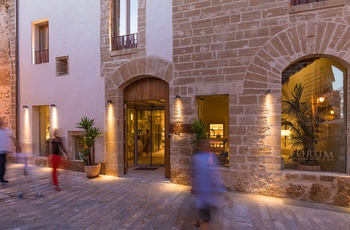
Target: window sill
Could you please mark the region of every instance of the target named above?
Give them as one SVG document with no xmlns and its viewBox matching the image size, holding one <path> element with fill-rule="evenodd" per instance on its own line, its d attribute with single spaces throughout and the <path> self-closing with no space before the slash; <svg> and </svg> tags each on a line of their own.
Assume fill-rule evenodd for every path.
<svg viewBox="0 0 350 230">
<path fill-rule="evenodd" d="M 289 13 L 296 13 L 308 11 L 323 9 L 328 8 L 343 6 L 345 5 L 345 0 L 329 0 L 327 1 L 317 2 L 304 4 L 292 6 L 289 7 Z"/>
<path fill-rule="evenodd" d="M 128 55 L 133 54 L 138 52 L 138 48 L 137 47 L 135 48 L 126 49 L 122 50 L 110 51 L 110 57 L 119 56 Z"/>
<path fill-rule="evenodd" d="M 313 171 L 303 171 L 297 170 L 283 169 L 282 168 L 281 173 L 285 174 L 289 173 L 290 174 L 301 174 L 305 175 L 324 176 L 330 176 L 345 177 L 349 177 L 349 174 L 343 173 L 331 172 Z"/>
</svg>

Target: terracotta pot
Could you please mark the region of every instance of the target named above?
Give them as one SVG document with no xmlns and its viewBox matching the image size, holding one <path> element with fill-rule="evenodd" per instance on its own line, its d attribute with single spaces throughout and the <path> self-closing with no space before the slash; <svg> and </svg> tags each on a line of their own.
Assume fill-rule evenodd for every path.
<svg viewBox="0 0 350 230">
<path fill-rule="evenodd" d="M 85 165 L 85 171 L 88 178 L 95 178 L 99 176 L 99 175 L 101 164 L 99 163 L 94 165 L 88 166 Z"/>
</svg>

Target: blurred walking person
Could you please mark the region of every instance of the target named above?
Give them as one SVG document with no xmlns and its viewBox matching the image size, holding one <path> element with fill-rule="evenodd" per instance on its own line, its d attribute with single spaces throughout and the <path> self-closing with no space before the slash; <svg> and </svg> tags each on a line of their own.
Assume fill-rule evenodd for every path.
<svg viewBox="0 0 350 230">
<path fill-rule="evenodd" d="M 27 194 L 28 192 L 29 187 L 27 185 L 26 187 L 26 182 L 30 181 L 30 184 L 34 185 L 35 192 L 35 196 L 38 197 L 43 197 L 42 193 L 41 195 L 41 190 L 35 174 L 35 170 L 33 165 L 29 165 L 29 158 L 33 157 L 33 154 L 27 153 L 22 153 L 16 153 L 16 163 L 21 164 L 24 166 L 20 168 L 20 172 L 22 172 L 17 175 L 18 177 L 19 184 L 17 187 L 18 192 L 17 197 L 20 198 L 24 198 L 26 192 Z M 31 186 L 30 186 L 31 189 L 33 187 Z"/>
<path fill-rule="evenodd" d="M 4 179 L 4 176 L 6 172 L 6 163 L 7 155 L 12 152 L 12 148 L 14 144 L 18 150 L 15 150 L 21 152 L 21 148 L 18 142 L 17 141 L 15 137 L 14 139 L 13 132 L 8 128 L 6 128 L 4 118 L 0 118 L 0 182 L 3 183 L 8 183 L 9 181 Z"/>
<path fill-rule="evenodd" d="M 63 144 L 61 137 L 58 136 L 58 133 L 56 128 L 53 134 L 55 136 L 54 137 L 51 141 L 51 146 L 50 161 L 52 169 L 52 177 L 54 186 L 56 191 L 61 191 L 61 187 L 59 185 L 57 172 L 57 168 L 58 168 L 61 162 L 62 157 L 62 153 L 63 153 L 67 156 L 67 160 L 68 160 L 68 156 L 67 151 Z"/>
<path fill-rule="evenodd" d="M 210 224 L 213 219 L 213 212 L 222 207 L 222 195 L 225 195 L 228 201 L 230 206 L 232 206 L 232 201 L 228 194 L 223 182 L 222 178 L 220 174 L 216 172 L 215 167 L 215 161 L 217 156 L 215 153 L 207 152 L 196 152 L 192 159 L 193 166 L 192 177 L 192 191 L 196 196 L 196 204 L 198 211 L 198 219 L 195 225 L 201 229 L 210 229 Z M 215 229 L 219 226 L 212 226 L 211 229 Z"/>
</svg>

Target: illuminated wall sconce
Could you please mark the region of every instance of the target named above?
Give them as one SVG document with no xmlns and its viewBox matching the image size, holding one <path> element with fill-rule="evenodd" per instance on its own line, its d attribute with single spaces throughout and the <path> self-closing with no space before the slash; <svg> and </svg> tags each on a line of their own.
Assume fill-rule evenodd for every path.
<svg viewBox="0 0 350 230">
<path fill-rule="evenodd" d="M 107 100 L 107 104 L 110 105 L 108 104 L 112 104 L 112 100 Z"/>
<path fill-rule="evenodd" d="M 56 105 L 54 104 L 49 105 L 52 107 L 56 107 Z"/>
<path fill-rule="evenodd" d="M 23 105 L 24 110 L 25 109 L 28 109 L 28 106 L 27 105 Z"/>
<path fill-rule="evenodd" d="M 271 94 L 271 89 L 268 89 L 265 93 L 266 95 Z"/>
<path fill-rule="evenodd" d="M 175 99 L 180 99 L 181 98 L 180 95 L 177 95 L 176 94 Z"/>
</svg>

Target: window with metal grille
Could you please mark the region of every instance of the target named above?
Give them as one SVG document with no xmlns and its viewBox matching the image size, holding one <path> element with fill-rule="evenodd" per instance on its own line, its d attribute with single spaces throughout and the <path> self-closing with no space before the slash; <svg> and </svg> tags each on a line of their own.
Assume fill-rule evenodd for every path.
<svg viewBox="0 0 350 230">
<path fill-rule="evenodd" d="M 65 56 L 61 57 L 56 57 L 56 76 L 61 76 L 70 74 L 69 73 L 69 58 L 68 56 Z"/>
<path fill-rule="evenodd" d="M 46 19 L 46 21 L 42 21 L 34 23 L 33 23 L 34 43 L 32 48 L 33 52 L 33 64 L 49 63 L 49 23 Z"/>
<path fill-rule="evenodd" d="M 113 16 L 114 18 L 113 22 L 114 26 L 113 32 L 114 30 L 113 36 L 111 39 L 111 50 L 120 50 L 133 48 L 137 47 L 138 17 L 138 0 L 114 0 L 114 12 Z"/>
<path fill-rule="evenodd" d="M 291 0 L 291 6 L 295 5 L 299 5 L 304 4 L 317 2 L 328 1 L 326 0 Z"/>
</svg>

